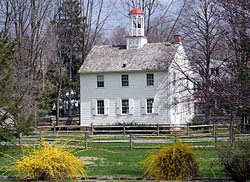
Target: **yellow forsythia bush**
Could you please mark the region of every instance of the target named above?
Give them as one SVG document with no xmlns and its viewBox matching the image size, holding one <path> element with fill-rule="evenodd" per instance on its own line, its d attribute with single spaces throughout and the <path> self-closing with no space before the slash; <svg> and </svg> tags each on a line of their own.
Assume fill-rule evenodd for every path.
<svg viewBox="0 0 250 182">
<path fill-rule="evenodd" d="M 16 160 L 15 163 L 18 173 L 24 177 L 28 177 L 37 179 L 42 180 L 54 180 L 71 179 L 79 177 L 87 177 L 86 172 L 84 168 L 84 162 L 79 158 L 73 155 L 72 150 L 66 147 L 65 145 L 61 146 L 57 145 L 55 142 L 50 144 L 50 143 L 42 141 L 41 145 L 36 147 L 27 147 L 21 160 Z"/>
<path fill-rule="evenodd" d="M 163 148 L 156 154 L 151 154 L 148 158 L 141 162 L 146 168 L 144 175 L 147 175 L 147 177 L 152 178 L 162 179 L 175 180 L 181 180 L 187 178 L 193 178 L 197 176 L 198 170 L 198 165 L 195 159 L 195 156 L 191 149 L 187 145 L 180 142 L 179 142 L 177 143 L 176 143 L 172 146 L 167 146 Z"/>
</svg>

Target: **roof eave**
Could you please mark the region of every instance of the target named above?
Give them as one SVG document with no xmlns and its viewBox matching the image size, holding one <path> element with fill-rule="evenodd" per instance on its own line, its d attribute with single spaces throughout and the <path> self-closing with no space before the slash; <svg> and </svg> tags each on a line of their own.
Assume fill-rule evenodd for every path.
<svg viewBox="0 0 250 182">
<path fill-rule="evenodd" d="M 158 69 L 156 70 L 131 70 L 117 71 L 106 71 L 100 72 L 102 71 L 96 72 L 80 72 L 79 70 L 78 74 L 102 74 L 106 73 L 104 74 L 109 73 L 127 73 L 131 72 L 135 73 L 140 72 L 161 72 L 168 71 L 168 69 Z"/>
</svg>

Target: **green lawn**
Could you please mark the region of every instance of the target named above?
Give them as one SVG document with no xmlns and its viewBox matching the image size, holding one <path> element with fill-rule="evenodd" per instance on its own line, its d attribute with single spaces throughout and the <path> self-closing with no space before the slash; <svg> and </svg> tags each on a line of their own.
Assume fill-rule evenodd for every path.
<svg viewBox="0 0 250 182">
<path fill-rule="evenodd" d="M 88 176 L 114 176 L 118 177 L 122 176 L 133 177 L 142 177 L 144 170 L 140 164 L 152 150 L 148 149 L 135 149 L 133 150 L 124 149 L 120 150 L 111 150 L 116 153 L 111 153 L 106 151 L 100 150 L 93 150 L 83 151 L 75 155 L 82 157 L 86 161 L 86 165 L 88 173 Z M 223 168 L 216 161 L 218 157 L 214 149 L 194 149 L 195 152 L 200 165 L 200 176 L 206 178 L 227 178 L 227 175 L 223 172 Z M 11 147 L 5 148 L 1 145 L 0 150 L 1 151 L 15 158 L 21 158 L 21 150 L 17 147 Z M 7 166 L 13 160 L 3 155 L 0 155 L 0 166 Z M 0 169 L 0 176 L 5 172 L 5 169 Z M 15 175 L 16 173 L 14 170 L 14 173 L 8 173 L 4 175 Z"/>
</svg>

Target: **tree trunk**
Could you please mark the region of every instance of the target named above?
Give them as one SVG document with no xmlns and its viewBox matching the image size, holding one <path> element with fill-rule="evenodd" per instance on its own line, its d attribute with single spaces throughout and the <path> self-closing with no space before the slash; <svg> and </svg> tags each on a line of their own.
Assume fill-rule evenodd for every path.
<svg viewBox="0 0 250 182">
<path fill-rule="evenodd" d="M 70 50 L 70 58 L 69 73 L 70 82 L 69 89 L 69 100 L 68 107 L 69 111 L 68 114 L 70 118 L 72 116 L 71 107 L 71 102 L 72 98 L 70 97 L 72 97 L 71 93 L 71 89 L 72 75 L 72 64 L 73 54 L 73 50 L 72 49 L 73 45 L 71 45 Z"/>
<path fill-rule="evenodd" d="M 231 118 L 230 127 L 230 145 L 232 145 L 234 141 L 234 118 L 233 114 L 231 114 Z"/>
<path fill-rule="evenodd" d="M 70 118 L 72 116 L 71 107 L 71 102 L 72 98 L 70 97 L 72 97 L 71 92 L 71 87 L 69 90 L 69 97 L 68 102 L 69 100 L 68 107 L 69 111 L 68 114 Z"/>
<path fill-rule="evenodd" d="M 60 68 L 59 73 L 59 83 L 57 93 L 56 108 L 56 126 L 60 125 L 59 124 L 60 110 L 60 98 L 61 94 L 62 80 L 62 69 L 60 66 L 59 70 Z"/>
</svg>

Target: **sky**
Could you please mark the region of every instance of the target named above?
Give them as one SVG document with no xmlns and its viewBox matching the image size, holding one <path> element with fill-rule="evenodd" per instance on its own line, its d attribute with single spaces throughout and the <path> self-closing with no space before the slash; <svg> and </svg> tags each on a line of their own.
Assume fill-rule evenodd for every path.
<svg viewBox="0 0 250 182">
<path fill-rule="evenodd" d="M 105 25 L 103 30 L 106 35 L 109 36 L 114 29 L 118 26 L 124 26 L 128 28 L 129 30 L 129 19 L 128 15 L 129 11 L 124 8 L 119 2 L 119 0 L 106 0 L 105 8 L 105 11 L 109 12 L 113 11 L 112 12 Z M 179 4 L 178 2 L 173 5 L 172 10 L 172 11 L 176 11 L 178 9 L 180 1 L 181 3 L 182 1 L 183 0 L 179 0 Z M 168 5 L 171 0 L 159 0 L 165 7 Z"/>
</svg>

